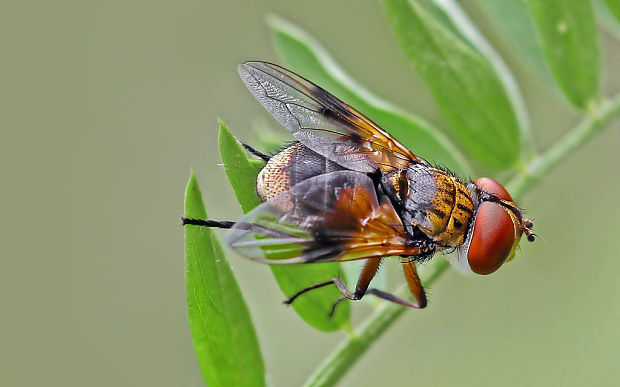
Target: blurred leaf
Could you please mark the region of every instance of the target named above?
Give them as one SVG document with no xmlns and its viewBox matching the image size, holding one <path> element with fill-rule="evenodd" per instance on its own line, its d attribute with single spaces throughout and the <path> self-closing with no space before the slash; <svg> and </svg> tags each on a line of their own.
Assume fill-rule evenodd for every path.
<svg viewBox="0 0 620 387">
<path fill-rule="evenodd" d="M 470 46 L 474 51 L 479 49 L 463 34 L 463 30 L 456 24 L 453 18 L 446 11 L 445 2 L 442 0 L 427 0 L 420 3 L 434 18 L 457 37 L 464 43 Z"/>
<path fill-rule="evenodd" d="M 359 110 L 381 126 L 416 154 L 433 163 L 444 165 L 450 169 L 461 174 L 467 175 L 471 174 L 471 170 L 465 158 L 462 154 L 446 136 L 427 122 L 376 96 L 355 81 L 337 64 L 326 50 L 310 35 L 291 23 L 273 15 L 268 18 L 268 23 L 272 31 L 275 46 L 277 51 L 289 68 L 318 84 L 347 103 Z"/>
<path fill-rule="evenodd" d="M 185 225 L 186 286 L 189 321 L 194 347 L 205 383 L 210 386 L 265 386 L 265 375 L 263 361 L 250 315 L 240 290 L 222 250 L 211 229 L 201 226 Z M 185 194 L 185 218 L 206 219 L 206 214 L 198 183 L 192 170 Z"/>
<path fill-rule="evenodd" d="M 599 54 L 597 42 L 597 33 L 593 10 L 589 1 L 541 0 L 528 0 L 529 6 L 544 56 L 554 79 L 569 101 L 578 107 L 587 108 L 589 102 L 597 97 L 599 76 Z"/>
<path fill-rule="evenodd" d="M 620 40 L 620 18 L 616 15 L 612 14 L 611 8 L 602 1 L 604 0 L 593 0 L 593 3 L 597 19 L 601 25 L 605 30 L 607 32 L 616 39 Z"/>
<path fill-rule="evenodd" d="M 262 119 L 257 119 L 252 121 L 250 139 L 252 146 L 258 149 L 259 147 L 265 154 L 275 154 L 278 150 L 282 149 L 283 145 L 288 141 L 290 141 L 290 137 L 287 137 L 288 132 L 283 131 L 281 126 L 278 123 L 268 124 L 266 120 Z"/>
<path fill-rule="evenodd" d="M 262 202 L 256 192 L 256 176 L 265 163 L 248 158 L 248 154 L 242 146 L 232 135 L 224 123 L 220 121 L 220 130 L 219 135 L 220 151 L 227 175 L 242 209 L 246 213 Z M 328 315 L 332 305 L 341 295 L 335 286 L 328 286 L 310 292 L 298 298 L 292 305 L 293 309 L 310 325 L 322 331 L 331 331 L 336 330 L 349 323 L 350 311 L 349 303 L 342 303 L 336 311 L 335 315 L 330 319 Z M 340 268 L 339 263 L 321 263 L 317 264 L 297 265 L 270 265 L 273 274 L 286 297 L 290 297 L 298 291 L 314 284 L 326 281 L 338 276 L 346 280 L 344 273 Z"/>
<path fill-rule="evenodd" d="M 607 7 L 611 13 L 615 16 L 618 21 L 620 21 L 620 0 L 604 0 Z"/>
<path fill-rule="evenodd" d="M 531 155 L 533 137 L 527 108 L 517 81 L 511 70 L 498 53 L 479 30 L 456 0 L 431 0 L 429 4 L 431 8 L 436 9 L 435 14 L 442 16 L 440 20 L 444 25 L 449 24 L 451 31 L 459 36 L 473 48 L 487 59 L 497 75 L 505 90 L 514 112 L 515 112 L 520 133 L 522 157 L 526 158 Z"/>
<path fill-rule="evenodd" d="M 499 169 L 507 169 L 516 162 L 519 152 L 519 131 L 516 118 L 504 88 L 487 60 L 442 25 L 415 1 L 403 0 L 382 0 L 388 21 L 406 55 L 431 91 L 454 133 L 473 156 L 489 167 Z"/>
<path fill-rule="evenodd" d="M 526 0 L 475 0 L 482 10 L 488 17 L 496 28 L 500 30 L 503 34 L 516 53 L 518 58 L 524 62 L 535 71 L 536 75 L 547 84 L 552 85 L 555 89 L 555 84 L 545 63 L 542 51 L 537 39 L 532 19 L 527 6 Z"/>
</svg>

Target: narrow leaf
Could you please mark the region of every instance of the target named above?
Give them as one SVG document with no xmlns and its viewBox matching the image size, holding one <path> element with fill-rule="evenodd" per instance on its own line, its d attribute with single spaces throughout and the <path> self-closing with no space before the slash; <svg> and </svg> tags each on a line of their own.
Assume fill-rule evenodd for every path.
<svg viewBox="0 0 620 387">
<path fill-rule="evenodd" d="M 209 228 L 191 225 L 185 225 L 186 286 L 189 321 L 194 347 L 205 383 L 209 386 L 265 386 L 264 366 L 257 339 L 248 309 L 229 265 L 217 240 Z M 192 170 L 185 194 L 185 218 L 206 219 L 206 214 L 197 180 Z"/>
<path fill-rule="evenodd" d="M 520 133 L 522 157 L 526 158 L 530 156 L 532 151 L 532 141 L 533 139 L 529 117 L 525 102 L 518 84 L 515 77 L 510 69 L 499 54 L 486 39 L 456 0 L 433 0 L 429 3 L 433 8 L 437 9 L 436 13 L 441 14 L 445 24 L 449 23 L 452 31 L 458 34 L 482 55 L 486 58 L 498 77 L 504 88 L 513 110 L 515 112 Z"/>
<path fill-rule="evenodd" d="M 293 24 L 279 17 L 273 15 L 268 18 L 268 23 L 271 29 L 275 47 L 287 67 L 316 83 L 366 115 L 382 127 L 416 154 L 433 163 L 444 165 L 454 171 L 466 175 L 471 174 L 471 170 L 465 158 L 457 148 L 444 134 L 422 119 L 378 97 L 350 77 L 321 45 L 309 34 Z"/>
<path fill-rule="evenodd" d="M 555 88 L 555 84 L 546 65 L 541 48 L 537 39 L 533 22 L 527 4 L 525 0 L 477 0 L 476 2 L 494 26 L 506 40 L 521 61 L 527 65 L 541 80 Z"/>
<path fill-rule="evenodd" d="M 473 156 L 488 167 L 499 169 L 507 169 L 515 163 L 519 154 L 519 131 L 516 117 L 505 90 L 487 59 L 468 45 L 434 18 L 430 13 L 413 0 L 382 0 L 388 21 L 403 50 L 414 67 L 429 88 L 455 135 Z"/>
<path fill-rule="evenodd" d="M 568 100 L 576 106 L 585 109 L 591 101 L 597 97 L 599 83 L 599 53 L 597 41 L 597 33 L 593 10 L 589 1 L 541 0 L 528 0 L 529 7 L 546 62 L 554 79 Z"/>
<path fill-rule="evenodd" d="M 241 145 L 232 135 L 224 123 L 220 121 L 220 128 L 219 137 L 220 151 L 227 175 L 244 213 L 249 211 L 262 202 L 256 193 L 256 177 L 263 164 L 251 158 Z M 300 297 L 292 304 L 293 308 L 303 320 L 317 329 L 324 331 L 331 331 L 339 329 L 349 324 L 350 312 L 350 306 L 348 302 L 340 305 L 331 319 L 328 315 L 333 303 L 342 295 L 333 285 L 319 289 L 314 290 Z M 338 276 L 344 279 L 345 276 L 338 263 L 321 263 L 319 264 L 295 265 L 270 265 L 271 270 L 285 296 L 289 297 L 302 289 L 320 282 L 326 281 Z"/>
</svg>

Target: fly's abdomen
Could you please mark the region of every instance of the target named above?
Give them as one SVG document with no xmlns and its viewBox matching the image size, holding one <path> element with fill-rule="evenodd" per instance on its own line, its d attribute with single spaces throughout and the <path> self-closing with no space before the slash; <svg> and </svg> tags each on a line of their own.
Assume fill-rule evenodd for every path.
<svg viewBox="0 0 620 387">
<path fill-rule="evenodd" d="M 257 192 L 264 201 L 268 200 L 283 192 L 287 191 L 295 185 L 309 178 L 328 173 L 345 169 L 341 166 L 329 160 L 306 147 L 300 143 L 297 143 L 284 149 L 272 157 L 258 175 L 257 180 Z"/>
</svg>

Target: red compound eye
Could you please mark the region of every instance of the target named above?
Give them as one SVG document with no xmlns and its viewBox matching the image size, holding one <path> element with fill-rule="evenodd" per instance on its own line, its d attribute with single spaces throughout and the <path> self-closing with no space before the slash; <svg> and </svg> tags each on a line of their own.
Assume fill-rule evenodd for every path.
<svg viewBox="0 0 620 387">
<path fill-rule="evenodd" d="M 475 180 L 474 183 L 481 189 L 486 192 L 493 194 L 501 199 L 509 201 L 513 201 L 512 198 L 508 192 L 501 184 L 494 180 L 490 178 L 483 177 Z"/>
<path fill-rule="evenodd" d="M 476 218 L 470 245 L 469 246 L 467 256 L 470 267 L 476 274 L 489 274 L 495 271 L 502 265 L 509 255 L 515 242 L 515 227 L 512 218 L 500 204 L 493 202 L 484 202 L 480 205 L 476 214 Z M 502 186 L 490 179 L 487 179 L 500 186 L 504 193 L 509 196 Z M 497 192 L 487 191 L 495 194 L 499 196 Z"/>
</svg>

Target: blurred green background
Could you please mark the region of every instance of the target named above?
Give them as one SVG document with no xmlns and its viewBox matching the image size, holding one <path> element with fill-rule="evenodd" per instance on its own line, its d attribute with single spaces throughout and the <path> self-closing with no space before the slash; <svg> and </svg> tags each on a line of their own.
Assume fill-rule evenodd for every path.
<svg viewBox="0 0 620 387">
<path fill-rule="evenodd" d="M 408 65 L 390 31 L 378 1 L 96 1 L 18 2 L 0 12 L 3 48 L 2 95 L 2 244 L 0 385 L 7 386 L 199 386 L 203 384 L 190 339 L 185 306 L 182 215 L 183 192 L 191 166 L 196 170 L 211 217 L 232 220 L 241 214 L 218 159 L 216 117 L 221 117 L 239 138 L 249 140 L 252 122 L 259 118 L 275 126 L 237 77 L 235 64 L 252 58 L 277 62 L 263 18 L 270 11 L 291 20 L 315 36 L 356 79 L 380 95 L 423 116 L 440 127 L 445 125 L 426 88 Z M 523 244 L 518 259 L 491 277 L 464 277 L 452 271 L 431 288 L 429 309 L 409 312 L 372 347 L 342 382 L 342 386 L 370 385 L 610 385 L 620 377 L 620 303 L 618 244 L 620 183 L 620 124 L 616 123 L 555 170 L 521 201 L 542 237 L 536 244 Z M 282 297 L 267 267 L 228 255 L 252 313 L 271 380 L 275 386 L 298 386 L 344 334 L 314 331 L 281 303 Z M 535 77 L 470 0 L 461 2 L 506 59 L 522 85 L 538 143 L 544 148 L 576 122 L 580 115 Z M 620 42 L 601 30 L 605 74 L 603 91 L 608 95 L 620 91 Z M 368 305 L 353 306 L 358 317 L 368 312 Z"/>
</svg>

